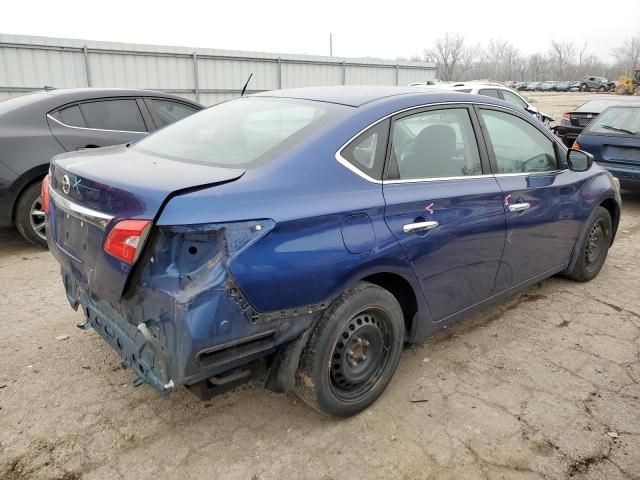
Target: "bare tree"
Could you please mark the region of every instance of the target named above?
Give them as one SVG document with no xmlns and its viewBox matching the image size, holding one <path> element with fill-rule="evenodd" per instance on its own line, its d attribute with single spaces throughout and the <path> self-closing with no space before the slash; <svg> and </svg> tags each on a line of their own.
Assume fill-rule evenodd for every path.
<svg viewBox="0 0 640 480">
<path fill-rule="evenodd" d="M 495 39 L 491 38 L 489 42 L 487 49 L 489 60 L 493 67 L 492 77 L 496 80 L 500 77 L 501 71 L 501 65 L 503 57 L 504 52 L 508 45 L 508 42 L 502 39 Z"/>
<path fill-rule="evenodd" d="M 640 36 L 636 36 L 625 40 L 623 45 L 613 50 L 611 54 L 613 55 L 617 62 L 619 70 L 622 71 L 625 76 L 631 76 L 635 68 L 640 68 Z"/>
<path fill-rule="evenodd" d="M 541 77 L 546 68 L 547 62 L 542 54 L 538 53 L 533 53 L 535 54 L 530 55 L 528 59 L 529 70 L 532 77 L 534 81 L 538 81 Z"/>
<path fill-rule="evenodd" d="M 551 40 L 550 51 L 550 56 L 555 68 L 555 73 L 558 77 L 558 79 L 563 80 L 567 79 L 569 67 L 572 65 L 576 52 L 575 45 L 571 42 L 564 42 L 553 40 Z"/>
<path fill-rule="evenodd" d="M 464 37 L 458 33 L 452 34 L 447 32 L 444 38 L 440 38 L 435 41 L 433 50 L 425 50 L 424 55 L 426 60 L 435 61 L 437 66 L 440 80 L 447 81 L 453 80 L 456 67 L 460 61 L 464 51 Z"/>
</svg>

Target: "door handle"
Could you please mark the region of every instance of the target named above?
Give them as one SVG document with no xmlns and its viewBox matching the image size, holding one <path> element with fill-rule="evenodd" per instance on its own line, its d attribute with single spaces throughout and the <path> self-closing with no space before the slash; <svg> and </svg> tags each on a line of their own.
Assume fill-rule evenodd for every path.
<svg viewBox="0 0 640 480">
<path fill-rule="evenodd" d="M 519 203 L 513 204 L 508 206 L 510 212 L 520 212 L 529 209 L 531 205 L 527 202 L 522 202 L 524 203 Z"/>
<path fill-rule="evenodd" d="M 409 233 L 425 231 L 438 227 L 439 223 L 436 221 L 427 221 L 423 222 L 413 223 L 403 225 L 403 233 Z"/>
</svg>

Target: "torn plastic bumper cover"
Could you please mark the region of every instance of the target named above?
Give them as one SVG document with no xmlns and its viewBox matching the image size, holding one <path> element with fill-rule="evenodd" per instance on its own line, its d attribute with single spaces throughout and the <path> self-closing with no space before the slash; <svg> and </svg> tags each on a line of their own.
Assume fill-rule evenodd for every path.
<svg viewBox="0 0 640 480">
<path fill-rule="evenodd" d="M 81 306 L 91 325 L 123 357 L 123 366 L 132 368 L 138 377 L 164 394 L 181 385 L 194 385 L 269 356 L 309 328 L 326 305 L 317 305 L 291 311 L 260 313 L 254 310 L 229 272 L 229 262 L 272 228 L 274 222 L 267 220 L 258 222 L 240 222 L 233 224 L 157 228 L 150 243 L 140 259 L 137 269 L 129 280 L 130 286 L 116 305 L 95 296 L 68 271 L 63 270 L 62 276 L 69 301 L 74 308 Z"/>
</svg>

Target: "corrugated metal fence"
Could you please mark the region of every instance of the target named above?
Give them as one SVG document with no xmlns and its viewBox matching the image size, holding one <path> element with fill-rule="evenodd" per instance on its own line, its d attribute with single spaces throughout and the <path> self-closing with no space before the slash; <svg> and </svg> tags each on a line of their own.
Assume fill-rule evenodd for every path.
<svg viewBox="0 0 640 480">
<path fill-rule="evenodd" d="M 251 72 L 253 77 L 247 91 L 253 92 L 283 88 L 328 85 L 406 85 L 413 82 L 435 79 L 435 64 L 419 62 L 400 62 L 371 59 L 276 54 L 208 49 L 116 43 L 0 34 L 0 99 L 49 86 L 60 88 L 93 86 L 154 89 L 178 94 L 209 105 L 238 96 Z"/>
</svg>

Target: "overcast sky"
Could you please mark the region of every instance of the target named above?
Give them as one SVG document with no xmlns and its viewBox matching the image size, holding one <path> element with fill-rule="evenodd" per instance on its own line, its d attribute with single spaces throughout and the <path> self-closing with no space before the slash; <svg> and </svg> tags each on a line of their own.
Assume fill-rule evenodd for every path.
<svg viewBox="0 0 640 480">
<path fill-rule="evenodd" d="M 288 53 L 329 54 L 329 31 L 334 35 L 334 55 L 353 57 L 369 56 L 389 58 L 419 54 L 447 31 L 463 33 L 469 44 L 485 43 L 491 38 L 503 38 L 514 44 L 524 53 L 547 52 L 550 39 L 572 41 L 581 46 L 587 40 L 587 51 L 609 62 L 611 49 L 621 44 L 623 39 L 640 34 L 640 0 L 627 0 L 620 9 L 600 0 L 512 2 L 492 0 L 450 0 L 403 2 L 308 0 L 167 1 L 113 0 L 98 2 L 90 0 L 4 0 L 0 16 L 0 33 L 35 35 L 140 43 Z"/>
</svg>

